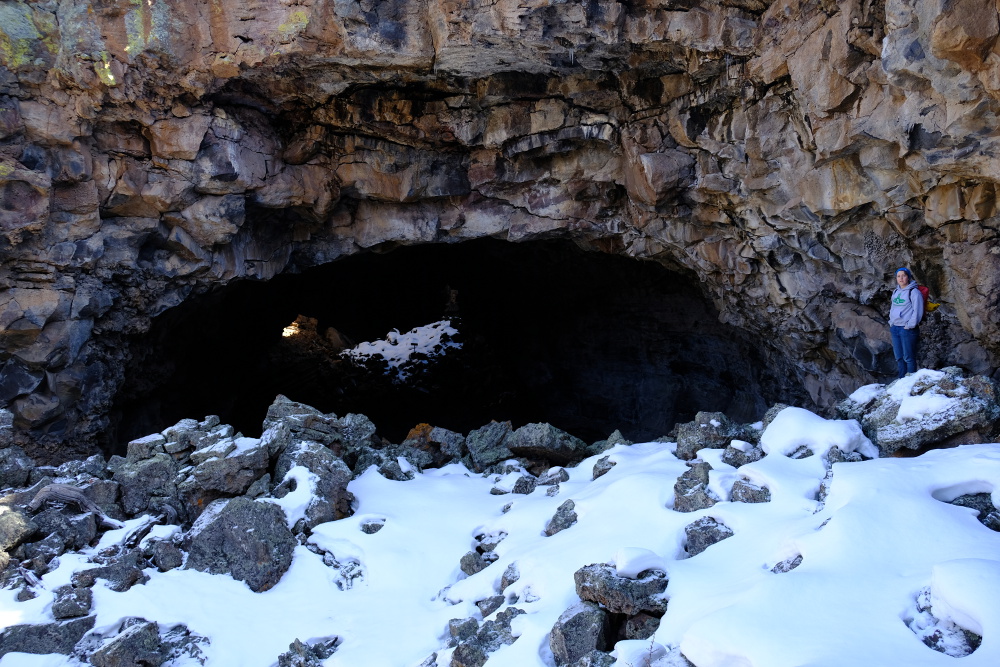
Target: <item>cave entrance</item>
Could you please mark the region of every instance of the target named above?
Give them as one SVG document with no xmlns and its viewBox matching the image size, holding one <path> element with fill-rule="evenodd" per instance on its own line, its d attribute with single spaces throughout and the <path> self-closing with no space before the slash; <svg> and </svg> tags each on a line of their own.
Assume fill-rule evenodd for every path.
<svg viewBox="0 0 1000 667">
<path fill-rule="evenodd" d="M 455 244 L 414 246 L 353 256 L 296 274 L 280 275 L 267 282 L 243 281 L 188 301 L 156 317 L 148 334 L 133 343 L 130 362 L 106 442 L 119 449 L 129 439 L 164 429 L 183 418 L 215 414 L 247 435 L 259 435 L 266 408 L 279 393 L 337 415 L 355 412 L 369 416 L 385 438 L 397 443 L 419 422 L 466 433 L 493 420 L 511 420 L 515 426 L 543 420 L 591 442 L 617 429 L 634 441 L 664 436 L 676 422 L 690 421 L 698 410 L 721 411 L 742 422 L 758 420 L 770 404 L 801 388 L 789 385 L 795 374 L 775 364 L 775 353 L 733 327 L 723 325 L 694 280 L 655 263 L 581 250 L 566 241 L 511 243 L 486 239 Z M 404 332 L 450 317 L 462 349 L 452 350 L 403 383 L 375 369 L 346 368 L 339 351 L 355 342 L 383 340 L 391 330 Z"/>
</svg>

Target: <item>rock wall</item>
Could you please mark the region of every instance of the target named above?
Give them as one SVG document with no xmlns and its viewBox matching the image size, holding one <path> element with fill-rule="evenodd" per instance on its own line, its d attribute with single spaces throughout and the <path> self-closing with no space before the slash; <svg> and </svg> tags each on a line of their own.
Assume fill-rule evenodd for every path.
<svg viewBox="0 0 1000 667">
<path fill-rule="evenodd" d="M 979 374 L 993 372 L 1000 356 L 997 253 L 998 113 L 1000 109 L 1000 24 L 996 0 L 781 0 L 701 0 L 569 3 L 525 0 L 219 1 L 7 0 L 0 5 L 0 399 L 14 412 L 17 437 L 37 457 L 64 458 L 90 451 L 119 385 L 128 337 L 144 333 L 152 317 L 196 294 L 238 278 L 264 279 L 370 249 L 491 237 L 514 241 L 565 236 L 584 247 L 658 262 L 696 276 L 726 321 L 762 338 L 762 345 L 793 358 L 815 403 L 826 407 L 877 375 L 891 353 L 884 318 L 892 270 L 908 264 L 945 305 L 924 328 L 925 366 L 959 365 Z"/>
</svg>

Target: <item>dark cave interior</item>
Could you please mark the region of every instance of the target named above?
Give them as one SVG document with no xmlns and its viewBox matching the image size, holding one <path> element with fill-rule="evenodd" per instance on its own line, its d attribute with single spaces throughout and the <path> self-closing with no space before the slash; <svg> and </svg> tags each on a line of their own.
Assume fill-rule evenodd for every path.
<svg viewBox="0 0 1000 667">
<path fill-rule="evenodd" d="M 741 422 L 756 421 L 773 402 L 802 395 L 796 376 L 768 345 L 722 323 L 694 280 L 653 263 L 582 250 L 563 240 L 511 243 L 486 239 L 461 243 L 402 247 L 386 252 L 370 252 L 265 282 L 243 281 L 189 300 L 155 318 L 150 332 L 131 343 L 131 358 L 105 440 L 107 453 L 121 452 L 128 440 L 161 430 L 183 418 L 216 415 L 247 435 L 258 436 L 267 407 L 278 393 L 338 415 L 361 412 L 374 421 L 381 436 L 397 443 L 419 422 L 466 433 L 493 420 L 509 420 L 515 425 L 545 421 L 591 442 L 617 429 L 634 441 L 666 435 L 675 423 L 691 420 L 697 410 L 720 411 Z M 395 384 L 384 374 L 343 362 L 325 334 L 330 327 L 355 343 L 383 339 L 392 328 L 403 332 L 444 318 L 450 290 L 456 290 L 460 351 L 451 352 L 409 382 Z M 301 315 L 317 320 L 316 331 L 287 338 L 281 332 Z"/>
</svg>

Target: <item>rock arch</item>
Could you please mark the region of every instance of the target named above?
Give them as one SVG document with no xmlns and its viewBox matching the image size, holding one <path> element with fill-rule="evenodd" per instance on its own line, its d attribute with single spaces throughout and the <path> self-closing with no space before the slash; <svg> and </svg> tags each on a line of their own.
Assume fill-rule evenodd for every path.
<svg viewBox="0 0 1000 667">
<path fill-rule="evenodd" d="M 15 416 L 15 437 L 41 458 L 64 458 L 91 450 L 122 380 L 128 338 L 148 330 L 151 319 L 190 298 L 236 281 L 300 271 L 364 251 L 489 237 L 514 241 L 566 238 L 581 246 L 661 264 L 696 277 L 724 322 L 772 343 L 793 361 L 813 404 L 823 407 L 880 375 L 888 350 L 883 311 L 890 271 L 908 264 L 946 305 L 925 330 L 925 365 L 959 364 L 980 374 L 994 371 L 1000 351 L 996 206 L 997 8 L 968 0 L 941 11 L 924 0 L 895 5 L 887 22 L 885 4 L 863 0 L 843 4 L 703 0 L 665 8 L 610 1 L 575 7 L 510 4 L 508 12 L 470 2 L 393 1 L 372 10 L 323 0 L 253 9 L 240 3 L 154 2 L 123 8 L 84 0 L 77 3 L 5 3 L 0 10 L 0 353 L 0 399 Z"/>
</svg>

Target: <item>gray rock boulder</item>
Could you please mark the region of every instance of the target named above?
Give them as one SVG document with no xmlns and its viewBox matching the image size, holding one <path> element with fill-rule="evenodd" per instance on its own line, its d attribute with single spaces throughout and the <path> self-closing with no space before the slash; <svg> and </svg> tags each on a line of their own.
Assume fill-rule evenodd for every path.
<svg viewBox="0 0 1000 667">
<path fill-rule="evenodd" d="M 96 667 L 157 667 L 165 661 L 157 624 L 143 619 L 134 618 L 125 620 L 118 634 L 90 655 L 89 662 Z"/>
<path fill-rule="evenodd" d="M 291 564 L 292 554 L 297 542 L 286 524 L 285 515 L 281 508 L 273 504 L 239 497 L 234 499 L 216 501 L 200 516 L 186 536 L 187 550 L 189 554 L 186 567 L 215 574 L 231 574 L 235 579 L 243 581 L 255 592 L 266 591 L 274 586 Z"/>
<path fill-rule="evenodd" d="M 36 514 L 32 519 L 41 535 L 58 535 L 66 547 L 70 549 L 80 549 L 89 545 L 97 537 L 97 521 L 94 514 L 89 512 L 82 514 L 53 507 Z"/>
<path fill-rule="evenodd" d="M 984 376 L 964 377 L 962 369 L 951 367 L 938 371 L 923 369 L 909 377 L 898 380 L 886 386 L 872 385 L 861 388 L 837 406 L 838 415 L 845 419 L 857 419 L 866 435 L 884 456 L 902 449 L 920 449 L 935 445 L 964 444 L 992 441 L 1000 425 L 1000 391 L 993 380 Z"/>
<path fill-rule="evenodd" d="M 35 466 L 34 462 L 20 447 L 10 446 L 0 449 L 0 489 L 13 488 L 20 488 L 26 485 L 32 470 Z"/>
<path fill-rule="evenodd" d="M 346 488 L 353 474 L 344 462 L 335 456 L 331 450 L 318 443 L 310 441 L 300 441 L 285 449 L 276 462 L 274 473 L 274 480 L 284 480 L 289 472 L 296 467 L 304 467 L 310 474 L 312 487 L 312 497 L 306 510 L 302 526 L 296 526 L 297 531 L 310 530 L 317 525 L 349 516 L 352 512 L 351 507 L 354 497 Z M 288 482 L 282 481 L 277 486 L 287 486 Z"/>
<path fill-rule="evenodd" d="M 511 621 L 517 616 L 526 613 L 517 607 L 511 607 L 498 613 L 496 619 L 484 622 L 475 635 L 457 646 L 452 656 L 450 667 L 482 667 L 486 662 L 489 656 L 503 646 L 511 644 L 517 639 L 511 632 Z"/>
<path fill-rule="evenodd" d="M 70 579 L 74 587 L 93 587 L 98 579 L 105 580 L 108 588 L 117 592 L 125 592 L 135 585 L 144 583 L 148 581 L 148 576 L 142 571 L 150 565 L 140 549 L 132 549 L 99 559 L 106 564 L 97 567 L 75 572 Z"/>
<path fill-rule="evenodd" d="M 85 616 L 89 613 L 92 605 L 93 594 L 90 588 L 67 585 L 54 590 L 54 598 L 51 609 L 54 618 L 60 620 Z"/>
<path fill-rule="evenodd" d="M 505 439 L 506 447 L 516 456 L 547 461 L 562 465 L 577 462 L 594 453 L 586 442 L 547 423 L 532 423 L 518 428 Z"/>
<path fill-rule="evenodd" d="M 0 633 L 0 658 L 11 652 L 35 654 L 50 654 L 54 653 L 68 655 L 72 653 L 75 646 L 85 634 L 93 628 L 97 616 L 89 616 L 71 620 L 39 625 L 19 625 L 9 626 Z"/>
<path fill-rule="evenodd" d="M 198 487 L 208 491 L 217 491 L 224 494 L 237 495 L 244 493 L 251 484 L 265 473 L 270 463 L 268 444 L 259 439 L 242 437 L 222 440 L 208 449 L 220 452 L 218 456 L 208 456 L 192 470 L 191 476 Z M 221 453 L 220 448 L 224 449 L 226 453 Z"/>
<path fill-rule="evenodd" d="M 740 478 L 735 481 L 731 489 L 730 500 L 733 502 L 758 503 L 770 502 L 770 492 L 768 488 L 756 485 L 744 478 Z"/>
<path fill-rule="evenodd" d="M 541 486 L 549 486 L 556 485 L 569 480 L 569 474 L 562 466 L 555 466 L 550 468 L 539 476 L 538 479 L 537 484 Z"/>
<path fill-rule="evenodd" d="M 334 637 L 309 643 L 305 643 L 296 638 L 289 646 L 289 650 L 278 657 L 278 667 L 321 667 L 324 660 L 334 654 L 339 642 L 338 638 Z"/>
<path fill-rule="evenodd" d="M 734 467 L 738 468 L 749 463 L 755 462 L 763 458 L 764 453 L 761 447 L 742 440 L 733 440 L 725 449 L 722 459 L 723 462 Z"/>
<path fill-rule="evenodd" d="M 121 487 L 121 503 L 125 513 L 132 516 L 142 513 L 154 505 L 153 497 L 170 498 L 175 496 L 177 491 L 175 481 L 177 474 L 177 465 L 173 458 L 166 454 L 154 454 L 151 458 L 139 461 L 125 461 L 114 473 L 113 478 Z"/>
<path fill-rule="evenodd" d="M 577 522 L 578 517 L 574 510 L 576 504 L 571 500 L 567 500 L 558 507 L 555 513 L 546 526 L 544 530 L 545 535 L 551 536 L 568 528 Z"/>
<path fill-rule="evenodd" d="M 724 524 L 711 517 L 703 517 L 685 527 L 685 533 L 687 538 L 686 549 L 689 556 L 694 556 L 701 553 L 710 546 L 730 537 L 735 533 Z"/>
<path fill-rule="evenodd" d="M 468 551 L 460 560 L 460 568 L 466 575 L 471 576 L 481 571 L 497 560 L 497 555 L 492 552 L 480 553 L 476 551 Z"/>
<path fill-rule="evenodd" d="M 476 602 L 476 604 L 484 618 L 488 616 L 501 607 L 505 601 L 505 597 L 502 595 L 495 595 Z"/>
<path fill-rule="evenodd" d="M 1000 508 L 995 507 L 992 503 L 991 494 L 987 493 L 979 493 L 975 494 L 968 494 L 960 496 L 951 501 L 952 504 L 973 509 L 977 512 L 977 519 L 987 527 L 994 531 L 1000 532 Z"/>
<path fill-rule="evenodd" d="M 278 451 L 290 442 L 300 440 L 317 442 L 331 449 L 334 455 L 343 459 L 354 470 L 359 451 L 365 448 L 380 447 L 382 443 L 376 434 L 376 427 L 365 415 L 349 414 L 340 419 L 333 413 L 324 414 L 312 406 L 292 401 L 280 394 L 269 408 L 263 424 L 265 435 L 261 438 L 272 444 L 272 455 L 276 455 Z"/>
<path fill-rule="evenodd" d="M 647 639 L 653 636 L 660 624 L 660 618 L 656 616 L 643 612 L 630 616 L 626 620 L 624 634 L 626 639 Z"/>
<path fill-rule="evenodd" d="M 720 500 L 713 493 L 708 490 L 709 478 L 709 473 L 712 469 L 709 463 L 698 460 L 688 464 L 690 468 L 680 476 L 674 486 L 675 497 L 674 510 L 680 512 L 691 512 L 710 507 Z"/>
<path fill-rule="evenodd" d="M 511 432 L 511 422 L 494 422 L 472 431 L 466 436 L 466 448 L 469 454 L 473 468 L 478 472 L 484 471 L 487 467 L 513 457 L 512 453 L 505 444 L 505 440 Z"/>
<path fill-rule="evenodd" d="M 600 459 L 594 464 L 592 474 L 592 481 L 608 473 L 616 464 L 616 462 L 610 461 L 610 456 L 605 456 Z"/>
<path fill-rule="evenodd" d="M 37 527 L 28 514 L 9 507 L 0 507 L 0 551 L 10 551 L 37 531 Z"/>
<path fill-rule="evenodd" d="M 688 460 L 696 458 L 698 450 L 703 448 L 722 449 L 726 448 L 732 440 L 747 440 L 754 437 L 756 431 L 740 424 L 734 424 L 722 412 L 697 412 L 694 421 L 678 425 L 677 432 L 677 445 L 676 456 L 681 459 Z"/>
<path fill-rule="evenodd" d="M 595 650 L 604 651 L 611 645 L 609 613 L 595 603 L 583 601 L 562 612 L 549 634 L 549 644 L 557 666 L 561 667 L 573 664 Z"/>
<path fill-rule="evenodd" d="M 606 564 L 592 564 L 577 570 L 574 575 L 577 594 L 582 600 L 600 603 L 611 612 L 632 615 L 645 612 L 661 616 L 666 610 L 668 601 L 661 596 L 667 588 L 668 580 L 666 573 L 656 570 L 643 571 L 635 580 L 620 576 L 614 567 Z"/>
</svg>

